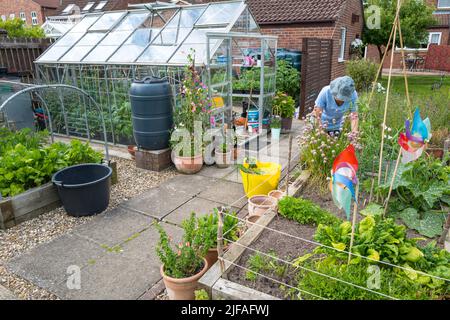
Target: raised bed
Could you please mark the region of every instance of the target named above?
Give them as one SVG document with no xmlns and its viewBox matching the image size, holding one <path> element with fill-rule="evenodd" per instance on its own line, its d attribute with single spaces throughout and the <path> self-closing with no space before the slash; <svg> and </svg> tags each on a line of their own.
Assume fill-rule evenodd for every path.
<svg viewBox="0 0 450 320">
<path fill-rule="evenodd" d="M 51 182 L 47 184 L 28 190 L 18 195 L 0 200 L 0 229 L 5 229 L 10 228 L 24 221 L 29 220 L 54 209 L 61 205 L 57 191 Z"/>
<path fill-rule="evenodd" d="M 228 279 L 231 272 L 237 268 L 234 264 L 238 262 L 246 251 L 245 247 L 249 247 L 256 241 L 257 241 L 265 229 L 277 216 L 277 212 L 272 211 L 261 217 L 256 224 L 249 228 L 237 242 L 237 244 L 232 245 L 228 251 L 224 254 L 223 258 L 225 261 L 224 268 L 224 272 L 222 273 L 219 260 L 212 266 L 199 281 L 199 286 L 207 291 L 210 297 L 214 300 L 269 300 L 277 300 L 277 297 L 270 295 Z M 294 196 L 298 195 L 301 191 L 309 177 L 309 171 L 303 171 L 301 175 L 289 186 L 289 195 Z"/>
</svg>

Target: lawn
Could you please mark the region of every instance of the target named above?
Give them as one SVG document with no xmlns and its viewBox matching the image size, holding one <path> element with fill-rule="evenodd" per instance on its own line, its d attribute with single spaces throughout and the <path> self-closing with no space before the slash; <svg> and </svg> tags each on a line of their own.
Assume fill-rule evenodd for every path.
<svg viewBox="0 0 450 320">
<path fill-rule="evenodd" d="M 444 95 L 448 97 L 450 102 L 450 75 L 446 75 L 443 80 L 443 84 L 441 88 L 437 90 L 432 90 L 433 84 L 440 83 L 441 76 L 408 76 L 408 81 L 410 95 L 415 97 L 420 96 L 425 97 L 436 96 L 440 96 Z M 392 78 L 391 87 L 392 91 L 400 94 L 405 93 L 405 84 L 403 76 L 393 76 Z M 383 76 L 381 83 L 386 88 L 387 86 L 388 76 Z"/>
</svg>

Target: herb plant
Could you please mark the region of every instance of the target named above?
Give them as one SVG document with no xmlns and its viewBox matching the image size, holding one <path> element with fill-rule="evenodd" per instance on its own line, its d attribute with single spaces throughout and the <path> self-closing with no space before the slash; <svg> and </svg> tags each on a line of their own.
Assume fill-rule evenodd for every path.
<svg viewBox="0 0 450 320">
<path fill-rule="evenodd" d="M 278 206 L 279 213 L 284 217 L 288 219 L 293 220 L 301 224 L 311 224 L 316 225 L 320 224 L 333 225 L 339 222 L 341 220 L 335 216 L 331 213 L 326 211 L 321 208 L 316 204 L 309 200 L 299 198 L 289 197 L 284 197 L 279 201 Z"/>
</svg>

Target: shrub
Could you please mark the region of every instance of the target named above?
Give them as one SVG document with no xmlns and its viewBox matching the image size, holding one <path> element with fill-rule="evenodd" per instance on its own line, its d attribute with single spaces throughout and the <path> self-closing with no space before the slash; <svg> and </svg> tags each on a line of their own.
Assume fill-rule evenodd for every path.
<svg viewBox="0 0 450 320">
<path fill-rule="evenodd" d="M 282 216 L 288 219 L 293 220 L 301 224 L 315 224 L 313 225 L 323 224 L 332 225 L 337 223 L 341 220 L 335 216 L 331 213 L 321 208 L 317 205 L 311 201 L 305 199 L 290 197 L 285 197 L 280 200 L 278 205 L 279 211 Z"/>
<path fill-rule="evenodd" d="M 354 59 L 356 60 L 351 60 L 346 63 L 346 74 L 350 76 L 355 82 L 355 86 L 357 91 L 367 91 L 371 88 L 372 84 L 376 77 L 378 71 L 379 65 L 375 63 L 365 59 Z"/>
<path fill-rule="evenodd" d="M 13 19 L 9 19 L 5 21 L 0 21 L 0 29 L 4 29 L 8 32 L 8 37 L 13 38 L 44 38 L 45 34 L 42 28 L 38 26 L 26 26 L 25 22 L 18 18 Z"/>
<path fill-rule="evenodd" d="M 288 62 L 284 60 L 277 60 L 277 67 L 276 80 L 277 90 L 282 91 L 280 92 L 285 92 L 296 100 L 299 98 L 300 92 L 300 78 L 301 80 L 300 72 L 296 69 Z"/>
</svg>

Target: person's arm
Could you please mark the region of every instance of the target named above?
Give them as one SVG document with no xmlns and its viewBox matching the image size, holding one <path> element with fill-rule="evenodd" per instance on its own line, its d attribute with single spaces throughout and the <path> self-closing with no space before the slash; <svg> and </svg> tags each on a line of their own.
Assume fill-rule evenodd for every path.
<svg viewBox="0 0 450 320">
<path fill-rule="evenodd" d="M 316 125 L 320 128 L 323 126 L 321 118 L 325 107 L 326 107 L 326 91 L 324 87 L 320 92 L 315 102 L 314 113 L 316 120 Z"/>
</svg>

